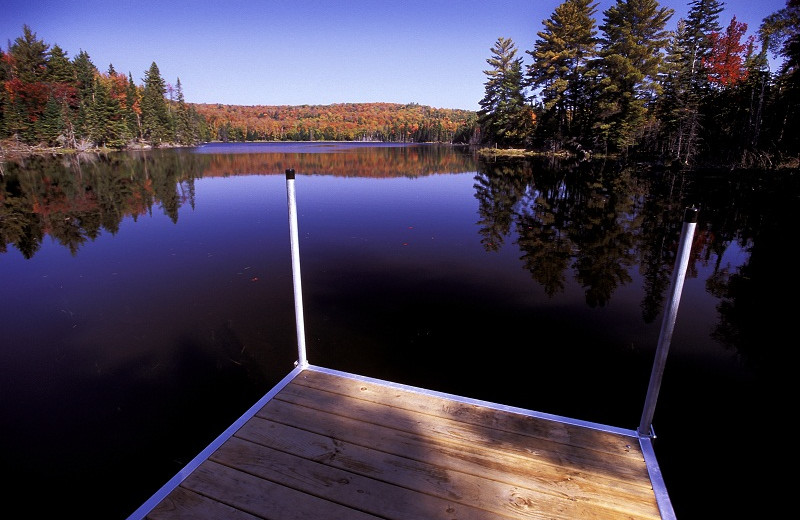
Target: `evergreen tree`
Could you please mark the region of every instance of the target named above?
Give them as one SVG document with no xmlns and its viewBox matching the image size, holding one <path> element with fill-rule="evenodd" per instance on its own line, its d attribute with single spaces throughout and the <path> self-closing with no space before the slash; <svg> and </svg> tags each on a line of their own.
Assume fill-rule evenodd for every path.
<svg viewBox="0 0 800 520">
<path fill-rule="evenodd" d="M 601 92 L 597 108 L 597 118 L 595 125 L 598 136 L 611 151 L 622 151 L 633 145 L 641 138 L 648 123 L 649 112 L 660 90 L 657 81 L 663 59 L 663 51 L 669 40 L 669 33 L 664 27 L 673 14 L 673 9 L 659 7 L 657 0 L 617 0 L 615 4 L 605 11 L 603 24 L 600 28 L 603 33 L 601 40 L 600 83 Z"/>
<path fill-rule="evenodd" d="M 141 101 L 142 127 L 143 137 L 151 142 L 154 147 L 171 140 L 171 131 L 167 105 L 164 95 L 166 91 L 166 86 L 157 65 L 154 61 L 145 75 L 143 92 Z"/>
<path fill-rule="evenodd" d="M 697 153 L 699 122 L 699 96 L 692 86 L 692 75 L 688 33 L 685 19 L 680 19 L 668 47 L 661 76 L 662 93 L 657 106 L 657 116 L 661 124 L 660 133 L 661 153 L 667 157 L 676 159 L 684 164 L 688 163 Z"/>
<path fill-rule="evenodd" d="M 10 72 L 9 61 L 5 52 L 0 47 L 0 137 L 6 137 L 8 134 L 5 121 L 6 119 L 5 114 L 7 109 L 6 92 L 5 86 L 6 81 L 10 79 Z"/>
<path fill-rule="evenodd" d="M 45 80 L 45 76 L 47 60 L 47 53 L 49 46 L 37 38 L 36 34 L 31 30 L 29 26 L 23 25 L 23 36 L 16 38 L 14 42 L 9 48 L 9 52 L 12 62 L 12 70 L 13 76 L 25 83 L 34 83 Z"/>
<path fill-rule="evenodd" d="M 50 146 L 55 146 L 59 144 L 59 138 L 64 132 L 64 124 L 61 104 L 52 94 L 49 98 L 44 111 L 37 122 L 37 132 L 41 139 Z"/>
<path fill-rule="evenodd" d="M 14 43 L 10 45 L 7 55 L 10 75 L 4 86 L 5 100 L 5 123 L 7 134 L 14 135 L 27 142 L 34 142 L 38 139 L 36 123 L 44 111 L 49 95 L 45 80 L 48 45 L 38 38 L 28 25 L 23 25 L 23 36 L 15 39 Z"/>
<path fill-rule="evenodd" d="M 126 91 L 125 114 L 125 119 L 129 134 L 133 139 L 137 139 L 141 138 L 142 131 L 141 120 L 141 98 L 139 90 L 133 80 L 131 72 L 129 72 Z"/>
<path fill-rule="evenodd" d="M 710 107 L 711 93 L 707 64 L 713 45 L 711 36 L 721 30 L 718 20 L 724 4 L 716 0 L 695 0 L 689 3 L 690 8 L 686 20 L 685 43 L 686 51 L 681 66 L 683 75 L 688 76 L 689 81 L 688 88 L 679 94 L 679 101 L 686 108 L 680 122 L 684 128 L 684 150 L 679 150 L 678 155 L 683 157 L 683 162 L 688 163 L 700 150 L 700 145 L 707 128 L 707 122 L 713 111 Z"/>
<path fill-rule="evenodd" d="M 46 64 L 46 80 L 52 83 L 58 83 L 71 85 L 75 83 L 76 79 L 72 62 L 69 59 L 66 52 L 57 45 L 53 45 L 49 52 Z"/>
<path fill-rule="evenodd" d="M 192 124 L 191 115 L 188 107 L 185 101 L 182 89 L 180 78 L 177 78 L 176 87 L 176 102 L 177 104 L 175 122 L 175 138 L 178 143 L 185 145 L 193 144 L 195 140 L 192 129 Z"/>
<path fill-rule="evenodd" d="M 788 0 L 785 8 L 765 19 L 761 31 L 768 38 L 770 50 L 777 50 L 784 59 L 775 82 L 777 91 L 772 112 L 775 116 L 773 139 L 777 142 L 778 150 L 796 161 L 800 159 L 800 0 Z"/>
<path fill-rule="evenodd" d="M 522 59 L 516 56 L 517 48 L 511 39 L 500 37 L 492 48 L 493 56 L 485 61 L 493 68 L 483 71 L 488 78 L 485 84 L 485 97 L 480 101 L 479 120 L 485 140 L 505 146 L 518 146 L 524 144 L 532 125 L 532 110 L 527 106 L 523 90 Z"/>
<path fill-rule="evenodd" d="M 89 138 L 97 145 L 101 147 L 105 146 L 119 148 L 123 147 L 127 140 L 127 128 L 123 119 L 121 108 L 117 100 L 111 95 L 109 86 L 99 74 L 95 79 L 95 83 L 93 89 L 94 95 L 86 110 L 86 128 Z"/>
<path fill-rule="evenodd" d="M 539 39 L 535 42 L 534 49 L 526 52 L 533 57 L 533 63 L 527 66 L 527 82 L 537 93 L 542 105 L 542 115 L 537 121 L 537 134 L 543 135 L 557 147 L 567 138 L 581 137 L 585 129 L 592 99 L 588 64 L 596 55 L 597 42 L 594 15 L 598 5 L 591 0 L 567 0 L 556 8 L 552 16 L 543 22 L 544 30 L 537 33 Z"/>
<path fill-rule="evenodd" d="M 723 10 L 723 4 L 717 0 L 694 0 L 689 3 L 690 9 L 686 19 L 684 32 L 686 52 L 684 56 L 684 64 L 691 78 L 693 90 L 704 94 L 707 86 L 707 73 L 705 65 L 705 61 L 712 49 L 711 33 L 720 32 L 721 28 L 718 22 L 719 15 Z"/>
<path fill-rule="evenodd" d="M 53 45 L 49 53 L 46 70 L 46 77 L 50 85 L 50 95 L 52 99 L 48 101 L 48 105 L 45 110 L 47 114 L 47 123 L 41 124 L 42 128 L 48 128 L 43 137 L 53 144 L 53 139 L 58 140 L 61 145 L 76 147 L 74 127 L 78 117 L 79 103 L 76 74 L 74 65 L 69 59 L 66 52 L 57 45 Z M 53 100 L 58 106 L 59 114 L 55 114 L 54 107 L 50 105 Z M 53 137 L 52 133 L 55 126 L 59 127 L 59 133 Z"/>
<path fill-rule="evenodd" d="M 744 110 L 746 115 L 746 120 L 743 124 L 743 137 L 742 141 L 743 155 L 752 154 L 758 155 L 766 151 L 766 147 L 762 146 L 761 137 L 767 100 L 771 91 L 771 85 L 766 46 L 762 45 L 761 49 L 757 52 L 751 40 L 745 60 L 746 79 L 739 87 L 742 98 L 745 102 Z M 747 159 L 743 156 L 742 162 L 747 164 Z"/>
<path fill-rule="evenodd" d="M 81 50 L 73 60 L 73 66 L 81 100 L 90 99 L 94 85 L 94 78 L 100 72 L 93 63 L 89 55 L 86 51 Z"/>
<path fill-rule="evenodd" d="M 93 101 L 93 92 L 95 77 L 99 72 L 86 51 L 81 50 L 73 60 L 73 66 L 77 82 L 78 102 L 79 104 L 78 113 L 75 124 L 75 133 L 80 137 L 88 135 L 87 124 L 87 108 Z"/>
</svg>

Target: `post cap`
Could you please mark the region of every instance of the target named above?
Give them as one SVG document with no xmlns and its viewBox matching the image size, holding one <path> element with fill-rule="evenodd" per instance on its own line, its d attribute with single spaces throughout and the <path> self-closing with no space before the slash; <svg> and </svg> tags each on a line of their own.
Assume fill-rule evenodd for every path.
<svg viewBox="0 0 800 520">
<path fill-rule="evenodd" d="M 293 169 L 286 169 L 285 173 L 286 175 L 286 179 L 289 180 L 294 180 L 295 178 L 295 170 Z"/>
<path fill-rule="evenodd" d="M 697 223 L 699 209 L 693 206 L 692 207 L 686 208 L 684 216 L 684 223 Z"/>
</svg>

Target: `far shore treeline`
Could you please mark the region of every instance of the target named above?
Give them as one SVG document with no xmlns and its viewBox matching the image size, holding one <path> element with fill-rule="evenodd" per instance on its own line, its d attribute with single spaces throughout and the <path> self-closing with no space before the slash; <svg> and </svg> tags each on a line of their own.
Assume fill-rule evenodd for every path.
<svg viewBox="0 0 800 520">
<path fill-rule="evenodd" d="M 421 142 L 467 142 L 475 132 L 476 111 L 428 107 L 417 104 L 369 103 L 347 103 L 328 105 L 276 106 L 246 106 L 186 103 L 180 78 L 173 84 L 165 82 L 155 61 L 145 73 L 141 84 L 137 84 L 131 73 L 118 73 L 112 64 L 103 72 L 93 63 L 88 53 L 82 50 L 72 60 L 58 44 L 49 45 L 25 24 L 22 34 L 4 51 L 0 48 L 0 139 L 13 143 L 78 150 L 151 146 L 193 145 L 211 141 L 307 141 L 311 140 Z"/>
<path fill-rule="evenodd" d="M 131 73 L 118 73 L 111 64 L 102 72 L 83 49 L 73 59 L 59 45 L 46 43 L 26 24 L 21 35 L 0 52 L 0 154 L 12 147 L 68 150 L 119 149 L 148 146 L 192 145 L 213 141 L 369 141 L 461 143 L 491 148 L 592 155 L 642 155 L 681 166 L 708 164 L 748 167 L 797 167 L 800 159 L 800 0 L 787 0 L 786 7 L 767 16 L 754 34 L 732 14 L 727 25 L 721 24 L 724 2 L 716 0 L 690 0 L 687 18 L 678 20 L 674 32 L 665 28 L 675 13 L 654 0 L 618 0 L 597 18 L 596 0 L 564 0 L 532 35 L 526 64 L 513 40 L 500 36 L 490 50 L 483 98 L 477 111 L 430 107 L 412 103 L 350 103 L 294 106 L 198 104 L 186 102 L 179 77 L 174 84 L 166 82 L 154 61 L 138 84 Z M 783 58 L 776 71 L 770 71 L 770 58 Z"/>
</svg>

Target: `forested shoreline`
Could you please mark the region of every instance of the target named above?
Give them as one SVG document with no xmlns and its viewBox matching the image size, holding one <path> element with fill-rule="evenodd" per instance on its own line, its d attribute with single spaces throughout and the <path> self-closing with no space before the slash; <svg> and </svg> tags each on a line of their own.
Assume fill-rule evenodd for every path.
<svg viewBox="0 0 800 520">
<path fill-rule="evenodd" d="M 72 60 L 59 45 L 47 43 L 25 24 L 21 36 L 10 43 L 7 50 L 0 49 L 0 151 L 7 154 L 18 153 L 81 151 L 177 146 L 189 146 L 212 141 L 306 141 L 313 140 L 423 142 L 466 142 L 474 133 L 477 116 L 475 111 L 427 107 L 418 104 L 372 103 L 347 103 L 328 105 L 276 106 L 246 106 L 189 103 L 185 101 L 181 79 L 177 78 L 174 84 L 165 82 L 155 61 L 145 73 L 141 84 L 136 83 L 131 72 L 124 74 L 117 72 L 112 63 L 104 73 L 92 61 L 88 53 L 82 50 Z"/>
<path fill-rule="evenodd" d="M 492 48 L 486 72 L 485 93 L 478 112 L 483 143 L 494 143 L 501 148 L 520 148 L 590 154 L 642 154 L 684 166 L 709 163 L 748 167 L 797 166 L 800 141 L 798 122 L 800 102 L 800 0 L 787 0 L 786 7 L 765 17 L 754 35 L 746 36 L 748 29 L 732 12 L 729 25 L 721 25 L 724 3 L 717 0 L 691 0 L 687 18 L 678 20 L 674 32 L 665 28 L 675 11 L 660 6 L 657 0 L 619 0 L 603 12 L 601 21 L 596 20 L 597 3 L 591 0 L 566 0 L 543 22 L 531 49 L 524 51 L 531 60 L 525 65 L 514 40 L 500 36 Z M 769 56 L 784 59 L 777 71 L 770 71 Z"/>
<path fill-rule="evenodd" d="M 800 104 L 800 0 L 787 0 L 786 7 L 766 17 L 754 35 L 732 14 L 728 26 L 720 24 L 724 3 L 717 0 L 691 0 L 687 17 L 678 21 L 674 31 L 665 29 L 674 12 L 653 0 L 618 0 L 597 19 L 597 3 L 590 0 L 564 0 L 542 24 L 524 62 L 515 41 L 500 36 L 491 49 L 479 111 L 437 108 L 417 104 L 355 103 L 298 106 L 198 104 L 186 102 L 180 78 L 166 83 L 154 61 L 138 85 L 131 74 L 118 73 L 111 64 L 103 73 L 82 49 L 73 59 L 57 44 L 49 45 L 25 24 L 21 35 L 0 52 L 0 154 L 191 146 L 210 141 L 361 141 L 464 143 L 490 149 L 580 155 L 642 155 L 684 167 L 710 163 L 746 167 L 799 166 L 800 132 L 797 121 Z M 777 71 L 771 71 L 769 56 L 783 58 Z"/>
</svg>

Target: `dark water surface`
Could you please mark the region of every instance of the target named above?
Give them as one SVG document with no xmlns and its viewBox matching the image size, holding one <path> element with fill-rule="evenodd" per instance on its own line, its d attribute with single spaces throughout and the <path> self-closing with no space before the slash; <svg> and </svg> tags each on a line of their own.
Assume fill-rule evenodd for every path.
<svg viewBox="0 0 800 520">
<path fill-rule="evenodd" d="M 790 369 L 788 325 L 796 313 L 783 299 L 794 296 L 797 284 L 784 250 L 796 233 L 797 172 L 671 172 L 642 166 L 598 163 L 480 162 L 466 150 L 447 147 L 318 143 L 267 145 L 209 145 L 202 148 L 4 163 L 0 180 L 0 282 L 4 302 L 0 343 L 0 461 L 8 480 L 6 500 L 21 501 L 42 519 L 73 512 L 85 518 L 125 518 L 294 367 L 296 345 L 284 169 L 295 168 L 308 357 L 313 364 L 476 398 L 635 430 L 639 423 L 685 208 L 697 204 L 700 219 L 654 423 L 656 452 L 678 519 L 736 517 L 764 512 L 771 414 Z"/>
</svg>

